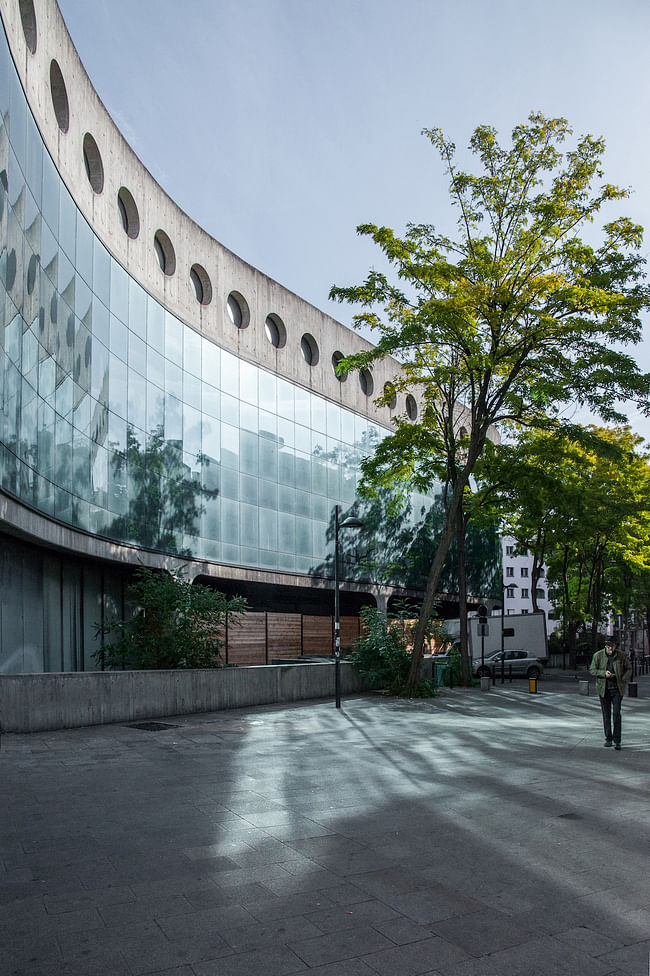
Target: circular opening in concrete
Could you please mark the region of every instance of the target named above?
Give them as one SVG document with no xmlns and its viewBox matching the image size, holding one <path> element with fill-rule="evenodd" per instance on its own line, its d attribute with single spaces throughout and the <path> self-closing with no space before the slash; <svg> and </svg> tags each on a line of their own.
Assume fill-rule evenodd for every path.
<svg viewBox="0 0 650 976">
<path fill-rule="evenodd" d="M 87 176 L 90 184 L 93 190 L 96 194 L 100 194 L 103 190 L 104 184 L 104 172 L 102 160 L 96 143 L 92 135 L 88 132 L 84 135 L 83 144 L 83 158 Z"/>
<path fill-rule="evenodd" d="M 244 329 L 249 325 L 250 319 L 250 315 L 247 303 L 243 297 L 239 292 L 234 291 L 229 294 L 227 301 L 227 307 L 228 315 L 233 325 L 239 329 Z"/>
<path fill-rule="evenodd" d="M 338 367 L 345 357 L 341 352 L 337 350 L 332 355 L 332 365 L 335 375 L 340 382 L 345 382 L 348 375 L 346 371 L 339 372 Z"/>
<path fill-rule="evenodd" d="M 52 59 L 50 67 L 50 85 L 52 101 L 57 122 L 61 131 L 67 133 L 69 126 L 69 103 L 65 84 L 61 70 L 56 60 Z"/>
<path fill-rule="evenodd" d="M 318 364 L 319 358 L 319 352 L 317 343 L 313 336 L 306 332 L 301 339 L 301 351 L 306 364 L 312 367 Z"/>
<path fill-rule="evenodd" d="M 406 410 L 408 418 L 412 421 L 416 420 L 418 415 L 418 411 L 417 404 L 414 397 L 409 394 L 406 398 Z"/>
<path fill-rule="evenodd" d="M 384 386 L 384 396 L 386 400 L 387 405 L 391 411 L 395 408 L 397 401 L 397 397 L 395 389 L 394 384 L 390 382 L 386 382 Z"/>
<path fill-rule="evenodd" d="M 126 234 L 132 239 L 137 238 L 140 227 L 138 211 L 133 197 L 130 192 L 126 187 L 122 186 L 118 192 L 117 198 L 119 210 L 123 227 Z"/>
<path fill-rule="evenodd" d="M 212 299 L 212 289 L 210 279 L 204 268 L 200 265 L 195 263 L 190 270 L 190 279 L 194 289 L 197 300 L 201 305 L 208 305 Z"/>
<path fill-rule="evenodd" d="M 35 53 L 37 45 L 37 29 L 35 12 L 32 0 L 19 0 L 19 9 L 25 40 L 28 48 L 33 55 Z"/>
<path fill-rule="evenodd" d="M 286 330 L 282 321 L 276 314 L 269 314 L 265 321 L 265 335 L 272 346 L 276 348 L 283 348 L 286 342 Z"/>
<path fill-rule="evenodd" d="M 372 374 L 370 370 L 364 367 L 359 374 L 359 381 L 361 389 L 364 395 L 368 397 L 372 395 L 374 388 L 374 382 Z"/>
<path fill-rule="evenodd" d="M 167 234 L 159 228 L 154 235 L 154 247 L 158 260 L 161 269 L 166 276 L 170 276 L 174 274 L 176 266 L 175 252 L 172 244 Z"/>
</svg>

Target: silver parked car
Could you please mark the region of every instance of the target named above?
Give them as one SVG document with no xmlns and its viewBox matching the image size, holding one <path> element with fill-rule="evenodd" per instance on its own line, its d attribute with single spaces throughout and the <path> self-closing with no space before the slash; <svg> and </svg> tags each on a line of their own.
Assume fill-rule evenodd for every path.
<svg viewBox="0 0 650 976">
<path fill-rule="evenodd" d="M 511 672 L 513 676 L 525 676 L 529 678 L 539 678 L 543 673 L 543 666 L 540 660 L 524 649 L 512 649 L 504 651 L 504 672 L 507 677 Z M 496 651 L 485 657 L 483 665 L 480 658 L 473 661 L 473 673 L 475 677 L 500 675 L 502 667 L 502 651 Z"/>
</svg>

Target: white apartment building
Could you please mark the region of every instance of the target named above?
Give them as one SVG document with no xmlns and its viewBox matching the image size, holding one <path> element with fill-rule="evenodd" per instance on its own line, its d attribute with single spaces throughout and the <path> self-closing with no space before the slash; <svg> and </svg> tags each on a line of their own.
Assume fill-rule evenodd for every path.
<svg viewBox="0 0 650 976">
<path fill-rule="evenodd" d="M 515 538 L 508 536 L 502 536 L 502 547 L 503 580 L 505 585 L 505 615 L 533 613 L 532 593 L 532 578 L 533 556 L 528 552 L 522 554 L 518 553 Z M 545 567 L 537 585 L 537 606 L 546 614 L 547 634 L 551 634 L 560 624 L 560 620 L 554 620 L 552 616 L 554 605 L 549 599 Z"/>
</svg>

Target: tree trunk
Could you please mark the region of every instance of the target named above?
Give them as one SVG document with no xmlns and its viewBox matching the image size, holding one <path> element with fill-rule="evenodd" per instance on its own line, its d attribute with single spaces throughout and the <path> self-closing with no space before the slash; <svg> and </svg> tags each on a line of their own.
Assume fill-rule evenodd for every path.
<svg viewBox="0 0 650 976">
<path fill-rule="evenodd" d="M 570 620 L 567 625 L 567 638 L 569 658 L 569 669 L 575 669 L 577 665 L 577 633 L 579 625 L 577 621 Z"/>
<path fill-rule="evenodd" d="M 537 537 L 533 549 L 533 563 L 531 571 L 531 596 L 533 613 L 541 612 L 538 603 L 537 590 L 540 577 L 543 569 L 544 547 L 543 530 L 540 528 L 537 533 Z"/>
<path fill-rule="evenodd" d="M 598 630 L 601 618 L 602 608 L 602 590 L 603 568 L 603 559 L 601 553 L 598 558 L 593 585 L 593 591 L 592 608 L 593 614 L 591 630 L 591 644 L 592 656 L 598 649 Z"/>
<path fill-rule="evenodd" d="M 470 685 L 470 666 L 468 648 L 467 594 L 467 587 L 465 567 L 465 545 L 466 523 L 463 507 L 462 500 L 457 513 L 456 533 L 458 560 L 459 623 L 459 628 L 461 663 L 461 681 L 464 686 Z"/>
<path fill-rule="evenodd" d="M 420 666 L 423 654 L 427 626 L 433 610 L 438 585 L 454 533 L 459 509 L 462 503 L 464 491 L 485 441 L 485 435 L 477 436 L 477 440 L 470 445 L 466 462 L 454 485 L 451 501 L 446 512 L 442 533 L 430 568 L 419 618 L 415 630 L 411 666 L 405 684 L 406 693 L 413 691 L 418 687 Z"/>
</svg>

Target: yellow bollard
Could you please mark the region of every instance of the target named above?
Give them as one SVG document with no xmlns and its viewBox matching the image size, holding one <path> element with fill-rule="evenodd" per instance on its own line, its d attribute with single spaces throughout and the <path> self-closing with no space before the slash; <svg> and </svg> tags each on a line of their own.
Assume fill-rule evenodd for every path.
<svg viewBox="0 0 650 976">
<path fill-rule="evenodd" d="M 537 678 L 531 677 L 533 678 L 529 678 L 529 692 L 535 694 L 533 693 L 537 693 Z"/>
</svg>

